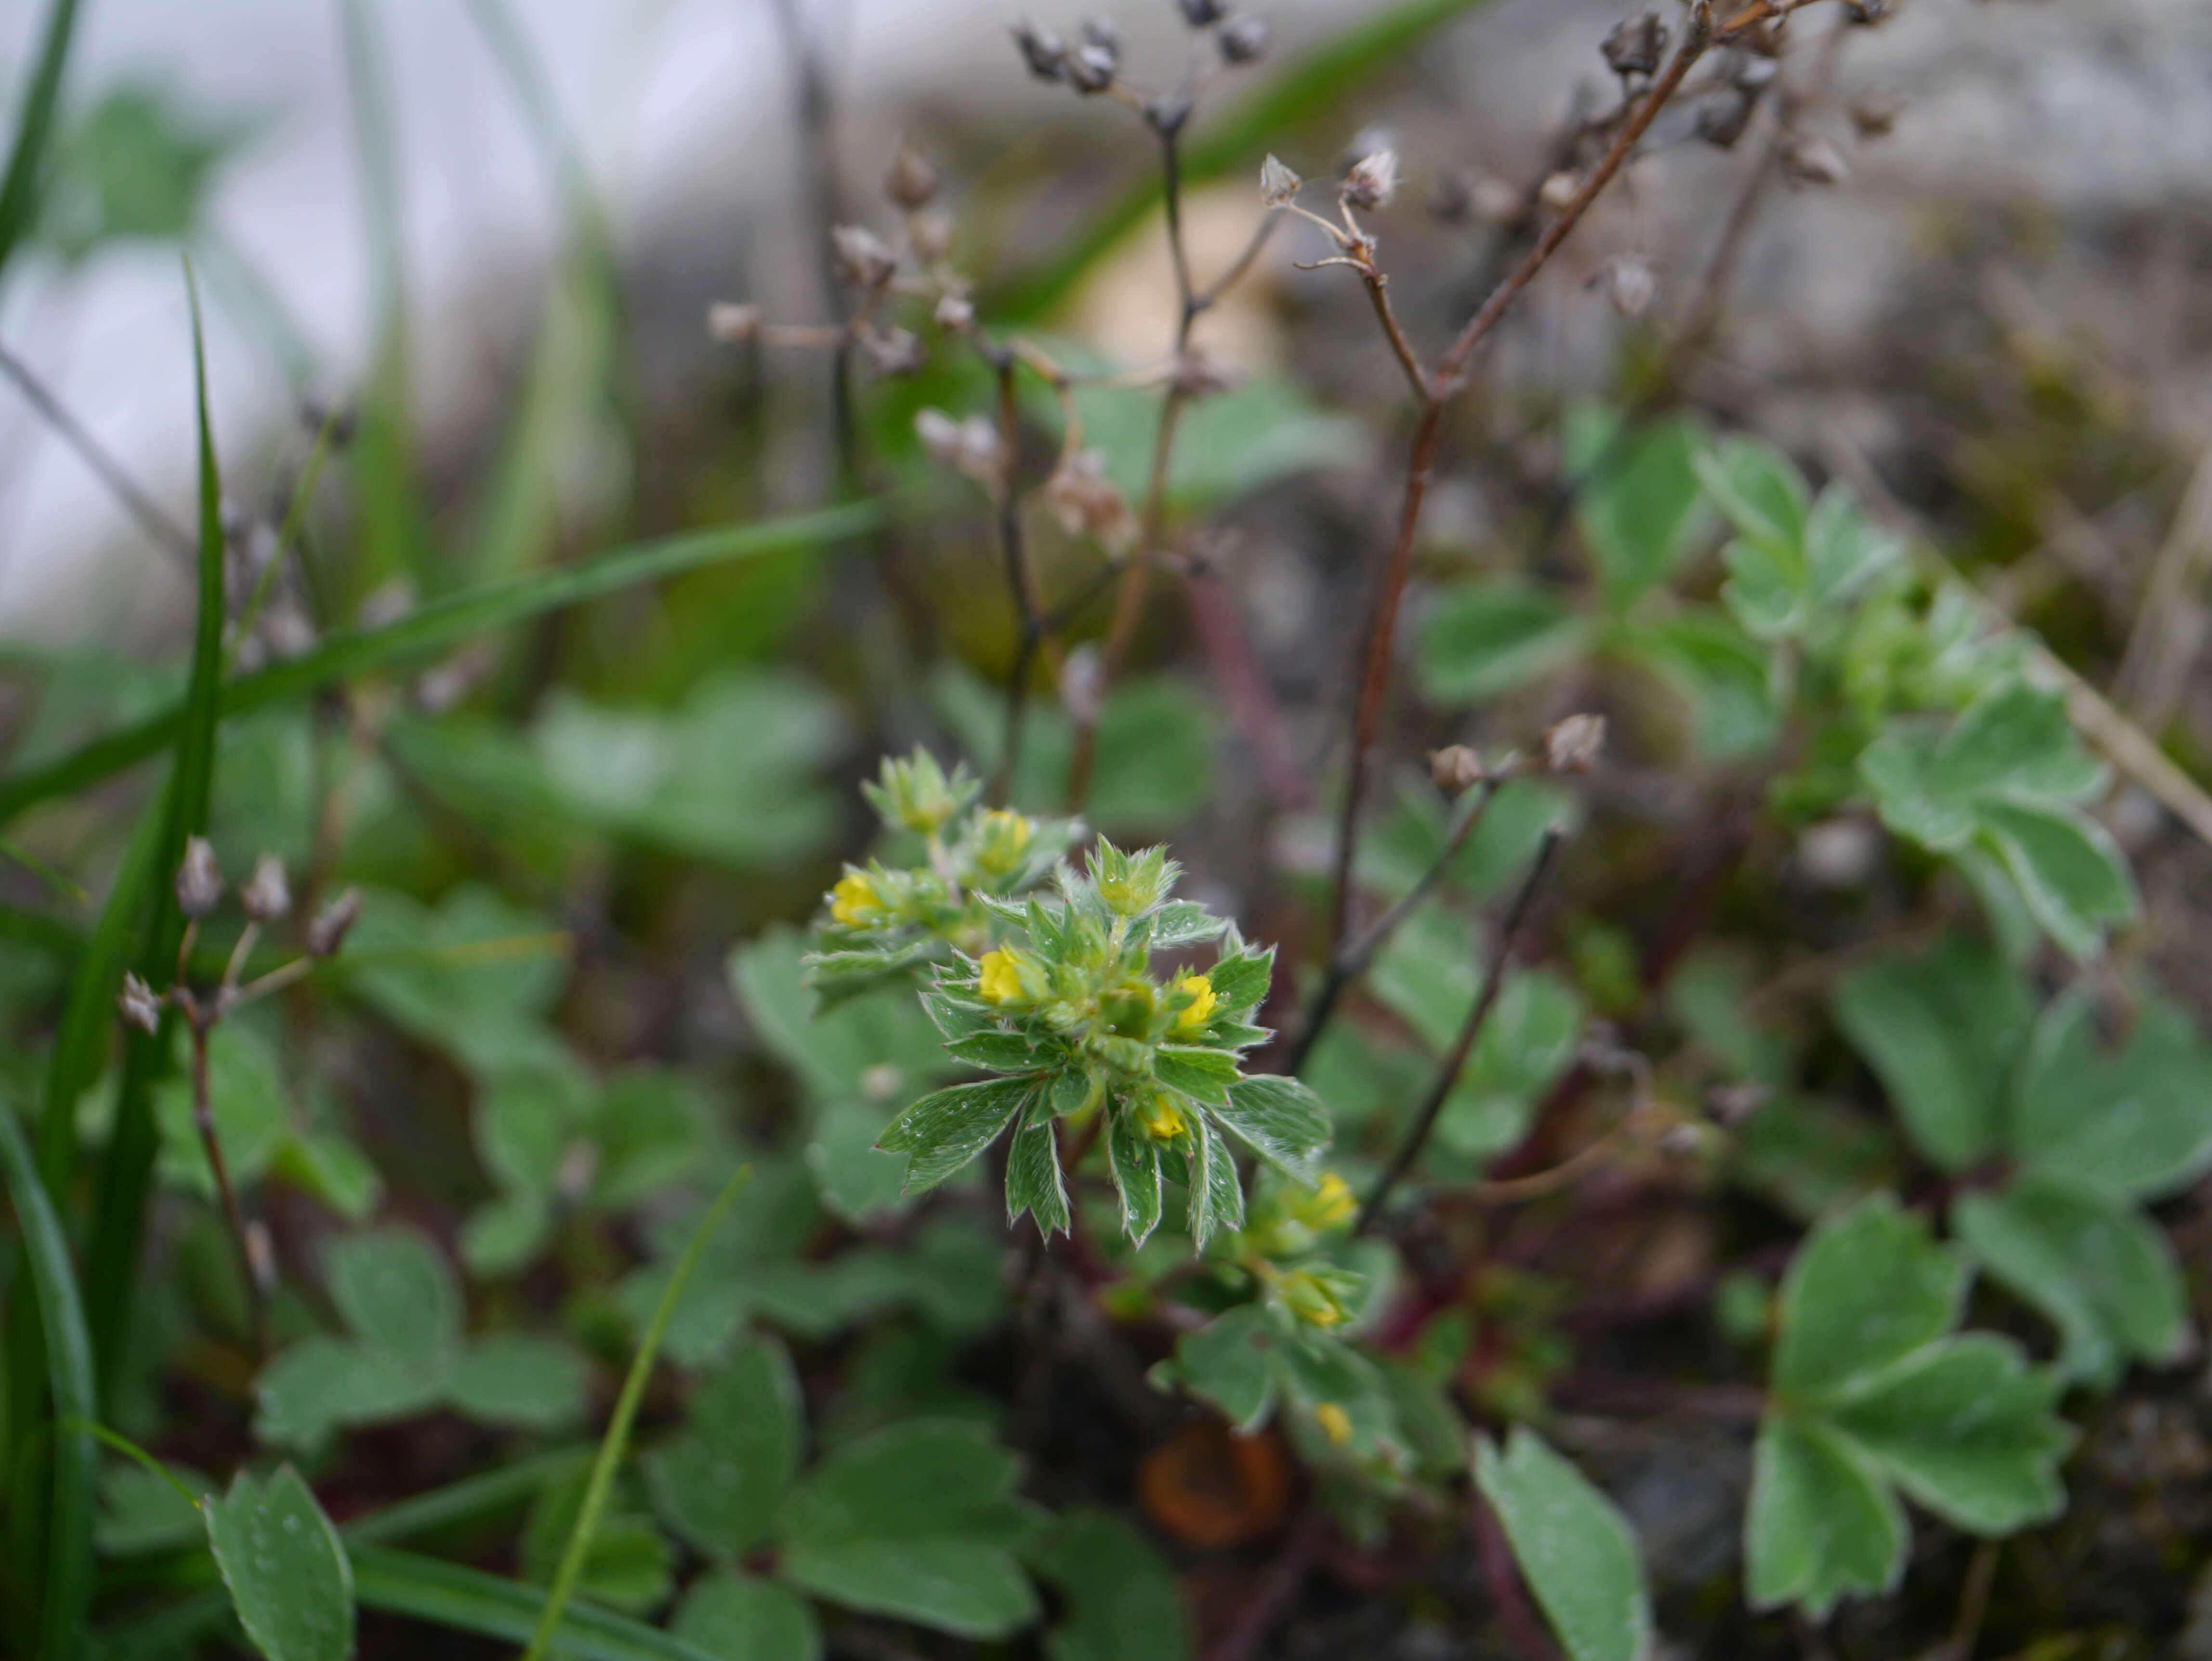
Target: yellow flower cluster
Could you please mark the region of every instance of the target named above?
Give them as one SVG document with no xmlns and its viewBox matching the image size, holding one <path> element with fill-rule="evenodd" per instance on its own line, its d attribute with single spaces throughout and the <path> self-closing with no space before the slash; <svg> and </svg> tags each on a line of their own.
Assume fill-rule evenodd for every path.
<svg viewBox="0 0 2212 1661">
<path fill-rule="evenodd" d="M 836 922 L 847 927 L 864 927 L 880 920 L 888 908 L 869 874 L 858 871 L 848 871 L 831 890 L 831 916 Z"/>
<path fill-rule="evenodd" d="M 1172 992 L 1190 994 L 1193 1001 L 1176 1016 L 1175 1025 L 1177 1031 L 1192 1032 L 1203 1028 L 1211 1019 L 1217 1007 L 1218 1000 L 1208 976 L 1185 973 L 1178 977 L 1170 989 Z"/>
</svg>

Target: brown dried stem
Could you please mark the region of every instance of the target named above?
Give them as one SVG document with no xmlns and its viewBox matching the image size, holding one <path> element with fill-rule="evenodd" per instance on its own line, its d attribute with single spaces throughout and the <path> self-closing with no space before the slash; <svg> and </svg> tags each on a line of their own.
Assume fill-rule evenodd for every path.
<svg viewBox="0 0 2212 1661">
<path fill-rule="evenodd" d="M 1548 828 L 1528 873 L 1506 913 L 1484 968 L 1481 987 L 1451 1049 L 1438 1070 L 1407 1135 L 1361 1209 L 1353 1231 L 1356 1236 L 1370 1232 L 1393 1191 L 1419 1156 L 1448 1098 L 1490 1018 L 1502 987 L 1505 968 L 1534 895 L 1564 836 L 1557 824 Z"/>
</svg>

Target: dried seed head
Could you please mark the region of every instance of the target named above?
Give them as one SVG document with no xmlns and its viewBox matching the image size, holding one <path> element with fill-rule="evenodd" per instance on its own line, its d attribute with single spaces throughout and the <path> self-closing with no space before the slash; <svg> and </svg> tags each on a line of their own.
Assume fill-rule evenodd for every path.
<svg viewBox="0 0 2212 1661">
<path fill-rule="evenodd" d="M 939 176 L 932 164 L 909 144 L 902 140 L 883 184 L 886 196 L 896 205 L 910 213 L 924 206 L 936 196 L 939 188 Z"/>
<path fill-rule="evenodd" d="M 1602 264 L 1592 278 L 1592 286 L 1601 286 L 1616 311 L 1624 317 L 1633 319 L 1645 313 L 1656 295 L 1656 277 L 1650 261 L 1640 253 L 1613 257 Z"/>
<path fill-rule="evenodd" d="M 1271 210 L 1286 205 L 1294 200 L 1304 183 L 1300 176 L 1271 153 L 1264 160 L 1260 176 L 1260 192 L 1263 205 Z"/>
<path fill-rule="evenodd" d="M 1012 26 L 1012 34 L 1031 74 L 1041 81 L 1055 82 L 1065 79 L 1067 54 L 1066 44 L 1054 33 L 1039 29 L 1024 19 Z"/>
<path fill-rule="evenodd" d="M 933 319 L 940 328 L 952 333 L 964 333 L 973 327 L 975 315 L 973 303 L 960 294 L 947 293 L 939 297 L 933 312 Z"/>
<path fill-rule="evenodd" d="M 1171 91 L 1155 95 L 1146 101 L 1143 111 L 1146 121 L 1157 131 L 1165 136 L 1180 132 L 1194 109 L 1194 95 L 1188 88 L 1179 88 Z"/>
<path fill-rule="evenodd" d="M 1103 703 L 1104 680 L 1097 643 L 1086 640 L 1068 650 L 1060 672 L 1059 688 L 1061 702 L 1070 718 L 1078 723 L 1096 724 Z"/>
<path fill-rule="evenodd" d="M 842 225 L 831 229 L 834 268 L 841 280 L 850 285 L 873 290 L 887 285 L 896 273 L 896 260 L 890 249 L 874 234 L 863 227 Z"/>
<path fill-rule="evenodd" d="M 309 956 L 319 959 L 335 956 L 362 914 L 362 898 L 358 889 L 349 887 L 325 904 L 307 924 L 304 942 Z"/>
<path fill-rule="evenodd" d="M 1112 55 L 1117 64 L 1124 49 L 1125 40 L 1120 28 L 1107 18 L 1093 15 L 1084 20 L 1079 28 L 1084 44 Z"/>
<path fill-rule="evenodd" d="M 1194 29 L 1204 29 L 1220 22 L 1228 14 L 1228 8 L 1218 0 L 1177 0 L 1181 11 L 1188 25 Z"/>
<path fill-rule="evenodd" d="M 953 237 L 953 222 L 949 216 L 940 212 L 926 212 L 914 215 L 908 221 L 909 242 L 916 259 L 926 265 L 934 265 L 948 258 L 951 251 Z"/>
<path fill-rule="evenodd" d="M 1005 456 L 998 429 L 988 418 L 979 414 L 957 422 L 940 410 L 924 409 L 915 417 L 915 431 L 932 460 L 958 472 L 994 490 L 1005 478 Z"/>
<path fill-rule="evenodd" d="M 1571 170 L 1562 170 L 1548 175 L 1540 186 L 1538 196 L 1540 204 L 1546 210 L 1554 213 L 1563 212 L 1572 202 L 1581 186 L 1581 179 Z"/>
<path fill-rule="evenodd" d="M 707 326 L 710 338 L 720 344 L 739 345 L 757 337 L 762 320 L 761 308 L 756 305 L 717 301 L 708 307 Z"/>
<path fill-rule="evenodd" d="M 1354 165 L 1346 174 L 1340 189 L 1340 198 L 1346 205 L 1364 211 L 1384 208 L 1395 198 L 1399 182 L 1398 158 L 1395 150 L 1385 148 L 1370 152 Z"/>
<path fill-rule="evenodd" d="M 1601 50 L 1608 67 L 1618 76 L 1651 76 L 1656 71 L 1669 40 L 1669 30 L 1656 12 L 1647 11 L 1617 23 L 1604 39 Z"/>
<path fill-rule="evenodd" d="M 220 903 L 224 889 L 224 879 L 212 845 L 204 837 L 191 836 L 175 877 L 174 891 L 179 909 L 188 919 L 198 921 L 210 915 Z"/>
<path fill-rule="evenodd" d="M 163 1009 L 162 1001 L 143 978 L 133 972 L 126 974 L 118 1001 L 119 1012 L 125 1023 L 149 1035 L 158 1032 Z"/>
<path fill-rule="evenodd" d="M 858 338 L 872 374 L 879 378 L 898 377 L 918 373 L 927 362 L 927 349 L 918 335 L 903 328 L 896 326 L 882 329 L 866 329 Z"/>
<path fill-rule="evenodd" d="M 1713 1119 L 1726 1129 L 1735 1129 L 1747 1123 L 1772 1098 L 1772 1089 L 1762 1083 L 1747 1081 L 1713 1088 L 1708 1094 L 1706 1106 Z"/>
<path fill-rule="evenodd" d="M 1780 164 L 1785 177 L 1796 185 L 1813 186 L 1832 186 L 1844 182 L 1849 177 L 1849 167 L 1836 147 L 1823 138 L 1793 134 L 1781 153 Z"/>
<path fill-rule="evenodd" d="M 1243 65 L 1256 60 L 1264 54 L 1269 43 L 1270 34 L 1268 25 L 1264 19 L 1248 15 L 1232 19 L 1221 27 L 1216 36 L 1217 49 L 1224 62 L 1231 65 Z"/>
<path fill-rule="evenodd" d="M 1085 44 L 1071 52 L 1066 59 L 1066 77 L 1079 93 L 1089 96 L 1106 92 L 1114 83 L 1119 61 L 1118 53 L 1095 44 Z"/>
<path fill-rule="evenodd" d="M 1552 773 L 1587 773 L 1594 768 L 1604 745 L 1607 723 L 1603 715 L 1584 713 L 1571 715 L 1547 728 L 1542 738 L 1545 768 Z"/>
<path fill-rule="evenodd" d="M 272 853 L 264 853 L 258 861 L 240 896 L 247 917 L 257 923 L 267 923 L 279 920 L 289 914 L 292 902 L 287 872 L 281 857 Z"/>
<path fill-rule="evenodd" d="M 1456 745 L 1431 751 L 1428 757 L 1432 780 L 1445 794 L 1455 796 L 1483 782 L 1489 775 L 1480 753 L 1470 746 Z"/>
<path fill-rule="evenodd" d="M 1723 149 L 1731 149 L 1747 131 L 1759 97 L 1754 91 L 1724 92 L 1698 106 L 1693 128 L 1698 137 L 1705 143 Z"/>
<path fill-rule="evenodd" d="M 1064 456 L 1044 487 L 1044 498 L 1067 534 L 1091 537 L 1112 551 L 1124 551 L 1133 540 L 1137 524 L 1125 496 L 1105 478 L 1103 452 L 1094 448 Z"/>
</svg>

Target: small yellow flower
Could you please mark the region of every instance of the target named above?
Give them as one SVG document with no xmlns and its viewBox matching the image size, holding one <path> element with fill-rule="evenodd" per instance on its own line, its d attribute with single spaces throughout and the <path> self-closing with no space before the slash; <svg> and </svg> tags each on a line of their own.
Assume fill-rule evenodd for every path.
<svg viewBox="0 0 2212 1661">
<path fill-rule="evenodd" d="M 833 920 L 844 926 L 865 926 L 872 920 L 870 914 L 879 913 L 884 909 L 883 899 L 871 878 L 865 873 L 852 870 L 841 879 L 831 891 Z"/>
<path fill-rule="evenodd" d="M 1331 1443 L 1340 1447 L 1347 1445 L 1352 1439 L 1352 1428 L 1349 1416 L 1344 1408 L 1335 1402 L 1323 1402 L 1314 1410 L 1316 1421 Z"/>
<path fill-rule="evenodd" d="M 1310 1201 L 1310 1226 L 1318 1230 L 1332 1228 L 1351 1219 L 1358 1210 L 1356 1199 L 1340 1175 L 1332 1171 L 1324 1175 Z"/>
<path fill-rule="evenodd" d="M 988 870 L 998 873 L 1011 872 L 1018 865 L 1031 840 L 1034 828 L 1030 820 L 1017 812 L 1003 809 L 989 809 L 979 815 L 975 822 L 978 862 Z"/>
<path fill-rule="evenodd" d="M 1163 1091 L 1155 1094 L 1149 1111 L 1140 1112 L 1139 1118 L 1143 1128 L 1152 1138 L 1163 1141 L 1170 1141 L 1182 1134 L 1186 1128 L 1186 1119 L 1171 1096 Z"/>
<path fill-rule="evenodd" d="M 1218 1001 L 1208 976 L 1183 974 L 1175 982 L 1170 990 L 1189 994 L 1193 1001 L 1175 1018 L 1176 1031 L 1186 1032 L 1197 1031 L 1207 1024 L 1217 1007 Z"/>
<path fill-rule="evenodd" d="M 986 953 L 980 961 L 979 993 L 987 1001 L 1002 1004 L 1016 1001 L 1024 995 L 1017 962 L 1012 954 L 1002 949 L 995 949 Z"/>
</svg>

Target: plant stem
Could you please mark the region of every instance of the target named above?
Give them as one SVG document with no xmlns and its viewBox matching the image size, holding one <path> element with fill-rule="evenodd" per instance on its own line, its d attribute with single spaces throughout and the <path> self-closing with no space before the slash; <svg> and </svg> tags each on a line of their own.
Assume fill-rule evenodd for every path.
<svg viewBox="0 0 2212 1661">
<path fill-rule="evenodd" d="M 180 989 L 178 995 L 186 1000 L 184 1009 L 191 1044 L 190 1079 L 193 1124 L 204 1150 L 245 1281 L 255 1355 L 265 1360 L 270 1348 L 263 1277 L 249 1236 L 242 1206 L 229 1171 L 212 1109 L 210 1086 L 209 1043 L 213 1012 L 203 1008 Z"/>
<path fill-rule="evenodd" d="M 1002 469 L 997 489 L 997 527 L 1007 580 L 1019 618 L 1020 636 L 1010 673 L 1004 734 L 987 797 L 992 806 L 1006 804 L 1018 764 L 1030 677 L 1046 627 L 1039 613 L 1036 579 L 1024 539 L 1015 477 L 1019 436 L 1014 354 L 1001 346 L 988 353 L 996 377 Z"/>
<path fill-rule="evenodd" d="M 626 1452 L 629 1437 L 658 1352 L 683 1291 L 708 1241 L 752 1171 L 744 1165 L 734 1172 L 702 1217 L 653 1311 L 619 1394 L 610 1424 L 592 1463 L 583 1500 L 532 1636 L 523 1653 L 523 1661 L 546 1661 L 564 1609 L 574 1592 L 617 1472 Z"/>
<path fill-rule="evenodd" d="M 63 439 L 151 539 L 170 554 L 189 563 L 196 555 L 192 533 L 174 520 L 133 478 L 124 465 L 111 455 L 21 358 L 0 346 L 0 368 L 46 424 Z"/>
<path fill-rule="evenodd" d="M 1461 386 L 1468 362 L 1628 160 L 1661 110 L 1717 36 L 1709 16 L 1694 11 L 1686 38 L 1583 183 L 1516 267 L 1499 282 L 1449 348 L 1433 374 L 1425 374 L 1389 307 L 1381 276 L 1370 261 L 1357 262 L 1398 359 L 1413 381 L 1422 406 L 1409 457 L 1397 529 L 1371 612 L 1354 712 L 1352 741 L 1333 864 L 1328 940 L 1333 952 L 1342 945 L 1349 930 L 1352 877 L 1370 751 L 1375 743 L 1389 684 L 1396 629 L 1446 408 Z M 1748 27 L 1748 11 L 1732 20 L 1724 33 Z"/>
<path fill-rule="evenodd" d="M 1383 946 L 1441 880 L 1450 864 L 1481 823 L 1500 785 L 1512 774 L 1502 771 L 1485 779 L 1474 788 L 1474 799 L 1451 827 L 1443 847 L 1412 887 L 1357 940 L 1345 943 L 1333 954 L 1283 1071 L 1289 1075 L 1298 1076 L 1345 990 L 1364 973 Z"/>
<path fill-rule="evenodd" d="M 1529 869 L 1513 899 L 1493 945 L 1476 1000 L 1429 1090 L 1407 1134 L 1362 1208 L 1353 1231 L 1356 1237 L 1370 1232 L 1391 1193 L 1419 1157 L 1494 1007 L 1504 982 L 1504 970 L 1534 897 L 1564 835 L 1556 824 L 1547 829 Z"/>
</svg>

